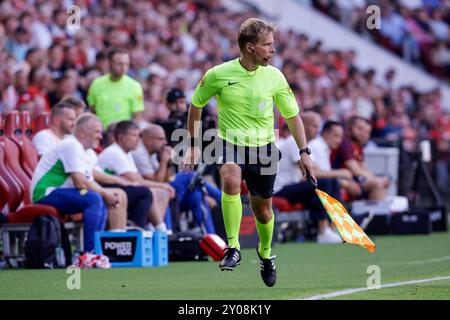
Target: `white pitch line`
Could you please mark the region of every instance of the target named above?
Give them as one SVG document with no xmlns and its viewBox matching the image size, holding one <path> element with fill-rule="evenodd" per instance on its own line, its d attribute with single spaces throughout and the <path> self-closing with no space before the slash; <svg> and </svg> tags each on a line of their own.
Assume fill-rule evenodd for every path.
<svg viewBox="0 0 450 320">
<path fill-rule="evenodd" d="M 403 262 L 384 262 L 380 263 L 381 266 L 388 265 L 411 265 L 409 264 L 418 265 L 428 263 L 444 262 L 450 260 L 450 256 L 442 256 L 444 257 L 433 258 L 425 260 L 419 260 Z"/>
<path fill-rule="evenodd" d="M 448 260 L 450 260 L 450 256 L 446 256 L 439 258 L 435 258 L 426 260 L 412 261 L 408 262 L 408 264 L 420 264 L 436 262 L 440 262 Z"/>
<path fill-rule="evenodd" d="M 342 290 L 326 294 L 311 296 L 312 297 L 294 299 L 297 300 L 318 300 L 332 298 L 345 295 L 353 294 L 359 292 L 367 291 L 372 290 L 378 290 L 373 288 L 363 287 L 365 288 L 357 288 Z M 402 282 L 391 283 L 380 286 L 380 289 L 384 288 L 388 288 L 401 286 L 414 284 L 430 282 L 444 280 L 450 280 L 450 276 L 445 276 L 443 277 L 437 277 L 425 279 Z"/>
</svg>

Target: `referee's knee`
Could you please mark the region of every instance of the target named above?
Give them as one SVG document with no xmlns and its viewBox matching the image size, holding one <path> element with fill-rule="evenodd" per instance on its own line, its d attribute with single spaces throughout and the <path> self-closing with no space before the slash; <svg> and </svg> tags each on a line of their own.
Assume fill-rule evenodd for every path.
<svg viewBox="0 0 450 320">
<path fill-rule="evenodd" d="M 221 168 L 220 172 L 222 184 L 222 188 L 225 193 L 231 195 L 235 195 L 240 193 L 241 191 L 241 172 L 239 166 L 235 165 L 225 165 Z"/>
<path fill-rule="evenodd" d="M 229 195 L 235 195 L 240 193 L 241 191 L 241 179 L 240 181 L 239 177 L 230 177 L 227 179 L 222 179 L 222 187 L 224 192 Z"/>
</svg>

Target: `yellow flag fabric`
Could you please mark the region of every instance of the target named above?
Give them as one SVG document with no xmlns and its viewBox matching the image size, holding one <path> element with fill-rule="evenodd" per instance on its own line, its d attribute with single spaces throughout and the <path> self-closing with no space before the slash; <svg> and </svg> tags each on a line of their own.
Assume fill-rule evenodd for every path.
<svg viewBox="0 0 450 320">
<path fill-rule="evenodd" d="M 360 227 L 352 218 L 341 203 L 326 193 L 317 189 L 316 188 L 316 192 L 320 200 L 325 208 L 327 213 L 334 224 L 342 240 L 347 243 L 352 243 L 361 246 L 365 248 L 372 253 L 376 250 L 376 246 L 364 232 Z"/>
</svg>

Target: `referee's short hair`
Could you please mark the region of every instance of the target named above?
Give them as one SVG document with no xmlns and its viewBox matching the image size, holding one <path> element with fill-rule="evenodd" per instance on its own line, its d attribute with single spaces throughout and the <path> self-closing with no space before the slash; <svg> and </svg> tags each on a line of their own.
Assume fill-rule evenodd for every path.
<svg viewBox="0 0 450 320">
<path fill-rule="evenodd" d="M 125 120 L 117 123 L 114 129 L 114 138 L 117 142 L 120 135 L 126 135 L 130 129 L 135 129 L 139 130 L 139 126 L 134 122 L 130 120 Z"/>
<path fill-rule="evenodd" d="M 108 59 L 109 60 L 111 61 L 116 54 L 129 54 L 128 50 L 124 48 L 113 47 L 107 51 L 107 55 Z"/>
<path fill-rule="evenodd" d="M 244 51 L 246 43 L 251 43 L 255 44 L 258 40 L 258 37 L 260 33 L 268 34 L 276 31 L 275 25 L 267 22 L 261 19 L 255 18 L 249 18 L 242 23 L 239 30 L 238 39 L 238 43 L 241 51 Z"/>
</svg>

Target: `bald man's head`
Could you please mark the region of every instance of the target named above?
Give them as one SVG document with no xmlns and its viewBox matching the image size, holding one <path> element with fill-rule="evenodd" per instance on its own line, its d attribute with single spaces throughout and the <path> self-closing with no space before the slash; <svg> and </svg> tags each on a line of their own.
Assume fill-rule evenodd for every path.
<svg viewBox="0 0 450 320">
<path fill-rule="evenodd" d="M 151 136 L 155 134 L 165 134 L 164 129 L 159 125 L 153 124 L 149 124 L 146 128 L 142 130 L 142 137 Z"/>
<path fill-rule="evenodd" d="M 142 142 L 147 150 L 151 154 L 156 153 L 161 151 L 162 149 L 167 143 L 165 132 L 163 128 L 159 125 L 154 124 L 150 124 L 149 126 L 142 130 L 141 134 Z"/>
<path fill-rule="evenodd" d="M 320 129 L 321 119 L 320 115 L 317 113 L 311 111 L 307 111 L 301 115 L 301 118 L 304 124 L 307 141 L 309 141 L 317 137 L 318 134 Z"/>
<path fill-rule="evenodd" d="M 75 134 L 85 129 L 90 126 L 94 123 L 98 123 L 99 122 L 101 123 L 100 119 L 95 115 L 90 113 L 85 113 L 87 114 L 83 114 L 76 119 L 75 126 Z"/>
</svg>

